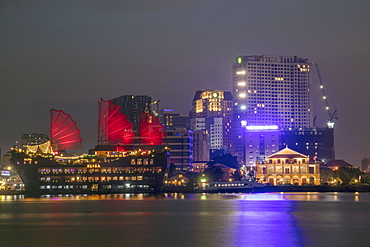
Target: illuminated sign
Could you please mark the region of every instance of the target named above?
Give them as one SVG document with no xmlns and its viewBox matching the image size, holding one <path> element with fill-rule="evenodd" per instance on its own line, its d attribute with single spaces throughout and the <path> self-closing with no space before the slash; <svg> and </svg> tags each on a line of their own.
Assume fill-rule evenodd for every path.
<svg viewBox="0 0 370 247">
<path fill-rule="evenodd" d="M 1 170 L 1 176 L 10 176 L 10 171 L 5 170 Z"/>
<path fill-rule="evenodd" d="M 237 59 L 237 63 L 240 63 L 238 64 L 242 63 L 242 57 L 238 57 Z"/>
<path fill-rule="evenodd" d="M 267 125 L 265 126 L 246 126 L 246 129 L 249 130 L 278 130 L 278 126 L 276 125 Z"/>
</svg>

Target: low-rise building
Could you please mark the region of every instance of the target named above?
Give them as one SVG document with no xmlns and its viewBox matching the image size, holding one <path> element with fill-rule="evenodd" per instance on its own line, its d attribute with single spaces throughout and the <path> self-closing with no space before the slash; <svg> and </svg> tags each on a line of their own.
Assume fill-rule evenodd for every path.
<svg viewBox="0 0 370 247">
<path fill-rule="evenodd" d="M 309 156 L 304 155 L 287 147 L 267 157 L 264 163 L 257 163 L 256 166 L 257 170 L 256 173 L 256 180 L 263 183 L 267 183 L 273 185 L 303 185 L 307 184 L 314 185 L 320 185 L 320 169 L 319 162 L 310 162 Z"/>
</svg>

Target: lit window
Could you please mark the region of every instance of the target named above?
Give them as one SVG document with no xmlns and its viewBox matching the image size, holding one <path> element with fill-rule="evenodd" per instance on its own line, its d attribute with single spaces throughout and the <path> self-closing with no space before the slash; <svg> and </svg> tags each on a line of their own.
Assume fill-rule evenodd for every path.
<svg viewBox="0 0 370 247">
<path fill-rule="evenodd" d="M 241 108 L 243 110 L 245 110 L 247 108 L 246 105 L 241 105 L 240 109 Z"/>
<path fill-rule="evenodd" d="M 237 71 L 236 74 L 239 75 L 245 75 L 246 72 L 244 71 Z"/>
<path fill-rule="evenodd" d="M 240 92 L 239 97 L 244 98 L 246 97 L 246 94 L 245 93 L 241 93 Z"/>
<path fill-rule="evenodd" d="M 244 81 L 240 82 L 239 81 L 237 85 L 240 86 L 245 86 L 246 84 L 246 82 Z"/>
</svg>

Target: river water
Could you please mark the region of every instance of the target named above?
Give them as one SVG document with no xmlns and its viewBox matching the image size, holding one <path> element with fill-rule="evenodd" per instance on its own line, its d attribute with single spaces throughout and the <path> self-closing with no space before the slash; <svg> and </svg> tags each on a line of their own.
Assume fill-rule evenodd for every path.
<svg viewBox="0 0 370 247">
<path fill-rule="evenodd" d="M 29 198 L 22 196 L 0 196 L 0 246 L 46 246 L 50 247 L 59 246 L 140 246 L 161 247 L 172 246 L 176 247 L 189 246 L 197 247 L 270 246 L 370 246 L 370 193 L 314 193 L 272 193 L 250 194 L 191 194 L 137 195 L 123 194 L 119 195 L 71 196 Z"/>
</svg>

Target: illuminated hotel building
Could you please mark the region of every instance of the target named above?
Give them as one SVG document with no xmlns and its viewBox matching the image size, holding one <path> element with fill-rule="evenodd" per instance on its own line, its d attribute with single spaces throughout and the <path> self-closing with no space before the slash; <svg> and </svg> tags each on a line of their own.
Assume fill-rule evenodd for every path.
<svg viewBox="0 0 370 247">
<path fill-rule="evenodd" d="M 216 90 L 200 90 L 196 92 L 193 100 L 192 115 L 192 130 L 204 130 L 208 133 L 209 139 L 209 146 L 210 150 L 223 150 L 226 152 L 230 151 L 231 145 L 231 135 L 230 135 L 232 116 L 232 95 L 230 91 Z"/>
<path fill-rule="evenodd" d="M 233 152 L 242 160 L 245 153 L 244 133 L 241 124 L 243 120 L 246 126 L 278 126 L 279 129 L 309 127 L 311 122 L 310 81 L 310 65 L 306 59 L 293 56 L 279 56 L 261 55 L 259 56 L 241 56 L 236 58 L 236 62 L 232 67 L 233 76 L 232 81 L 233 108 L 234 148 Z"/>
</svg>

